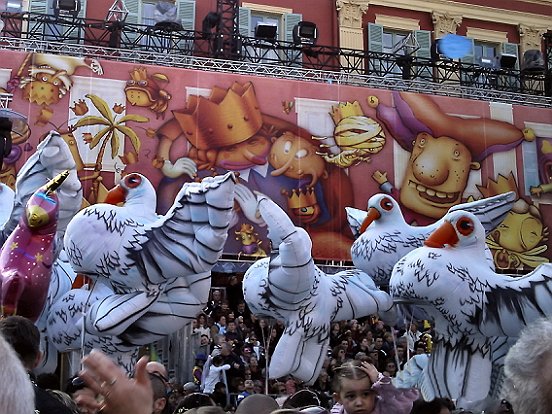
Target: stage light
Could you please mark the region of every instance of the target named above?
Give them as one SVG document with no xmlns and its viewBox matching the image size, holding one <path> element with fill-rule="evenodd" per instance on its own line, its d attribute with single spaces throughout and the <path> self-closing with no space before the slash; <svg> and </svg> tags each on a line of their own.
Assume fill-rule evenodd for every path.
<svg viewBox="0 0 552 414">
<path fill-rule="evenodd" d="M 296 44 L 311 45 L 315 45 L 318 37 L 318 33 L 316 24 L 311 22 L 306 21 L 302 21 L 294 26 L 293 33 L 293 39 Z"/>
<path fill-rule="evenodd" d="M 262 24 L 258 24 L 255 29 L 255 38 L 273 42 L 276 40 L 277 36 L 277 26 L 273 25 Z"/>
</svg>

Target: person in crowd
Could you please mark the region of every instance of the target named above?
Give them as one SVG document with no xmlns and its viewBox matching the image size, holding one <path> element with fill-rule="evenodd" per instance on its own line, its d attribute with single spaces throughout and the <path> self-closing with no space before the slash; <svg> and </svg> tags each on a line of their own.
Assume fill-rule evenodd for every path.
<svg viewBox="0 0 552 414">
<path fill-rule="evenodd" d="M 395 377 L 398 370 L 396 364 L 394 360 L 390 358 L 385 361 L 383 375 L 390 377 Z"/>
<path fill-rule="evenodd" d="M 210 395 L 215 404 L 220 407 L 227 407 L 230 403 L 228 391 L 225 383 L 221 381 L 216 383 L 214 387 L 213 391 Z"/>
<path fill-rule="evenodd" d="M 412 322 L 411 324 L 410 322 L 408 329 L 403 335 L 403 337 L 405 337 L 407 341 L 407 345 L 410 353 L 413 354 L 415 353 L 415 346 L 416 342 L 420 340 L 422 334 L 418 329 L 418 325 L 416 322 Z"/>
<path fill-rule="evenodd" d="M 410 414 L 451 414 L 455 408 L 454 403 L 450 399 L 446 398 L 437 398 L 431 401 L 418 400 L 414 402 L 413 407 Z"/>
<path fill-rule="evenodd" d="M 267 395 L 259 394 L 254 394 L 245 398 L 238 406 L 234 414 L 269 414 L 278 409 L 279 407 L 278 403 L 271 397 Z"/>
<path fill-rule="evenodd" d="M 91 399 L 95 400 L 98 396 L 92 389 L 88 387 L 86 383 L 78 376 L 73 376 L 68 380 L 65 389 L 65 391 L 75 402 L 79 396 L 84 395 L 88 396 Z M 97 410 L 91 410 L 85 407 L 81 407 L 77 405 L 78 409 L 81 414 L 97 414 Z"/>
<path fill-rule="evenodd" d="M 0 334 L 0 367 L 1 371 L 0 380 L 0 412 L 14 414 L 28 414 L 33 413 L 35 408 L 34 399 L 34 389 L 25 368 L 21 362 L 20 359 L 9 343 Z"/>
<path fill-rule="evenodd" d="M 355 354 L 355 355 L 359 352 L 364 352 L 362 353 L 368 354 L 370 351 L 372 343 L 371 340 L 369 340 L 367 335 L 365 335 L 360 338 L 360 340 L 353 350 L 353 354 Z"/>
<path fill-rule="evenodd" d="M 227 371 L 231 368 L 229 364 L 224 364 L 224 359 L 222 355 L 217 355 L 213 357 L 209 357 L 206 364 L 205 371 L 203 377 L 204 379 L 201 385 L 201 391 L 207 394 L 212 394 L 215 389 L 215 385 L 220 382 L 224 383 L 225 371 Z"/>
<path fill-rule="evenodd" d="M 228 320 L 225 335 L 226 342 L 237 343 L 243 342 L 243 338 L 239 332 L 238 333 L 236 322 L 235 320 Z"/>
<path fill-rule="evenodd" d="M 196 355 L 195 359 L 195 363 L 192 372 L 193 381 L 196 385 L 200 386 L 202 382 L 203 372 L 204 365 L 207 359 L 206 355 L 202 353 Z"/>
<path fill-rule="evenodd" d="M 94 398 L 87 395 L 78 395 L 75 400 L 79 406 L 86 407 L 90 410 L 96 410 L 108 414 L 152 414 L 154 399 L 154 394 L 149 374 L 146 369 L 148 359 L 145 355 L 136 364 L 133 378 L 129 378 L 126 372 L 105 354 L 97 350 L 92 350 L 82 361 L 84 368 L 78 375 L 99 398 Z"/>
<path fill-rule="evenodd" d="M 552 317 L 539 319 L 526 326 L 521 333 L 517 342 L 509 349 L 504 362 L 504 371 L 506 376 L 505 389 L 503 396 L 511 405 L 515 414 L 548 414 L 552 412 Z"/>
<path fill-rule="evenodd" d="M 228 370 L 227 374 L 230 379 L 235 378 L 244 378 L 245 369 L 245 365 L 240 357 L 234 350 L 233 345 L 227 342 L 221 344 L 220 354 L 223 358 L 224 364 L 230 365 L 230 369 Z M 235 392 L 238 390 L 230 389 L 230 392 Z"/>
<path fill-rule="evenodd" d="M 334 398 L 337 402 L 331 410 L 331 414 L 377 414 L 382 413 L 405 414 L 410 413 L 413 403 L 418 397 L 418 392 L 413 389 L 404 390 L 395 388 L 391 383 L 391 379 L 380 374 L 374 365 L 367 362 L 353 361 L 344 364 L 338 369 L 334 378 Z"/>
<path fill-rule="evenodd" d="M 215 314 L 219 312 L 222 306 L 222 291 L 219 289 L 212 289 L 211 294 L 211 300 L 207 304 L 203 311 L 203 313 L 213 318 Z"/>
<path fill-rule="evenodd" d="M 188 412 L 188 410 L 192 410 L 201 407 L 212 407 L 216 405 L 215 403 L 209 395 L 201 393 L 193 393 L 184 397 L 178 404 L 174 411 L 174 414 L 183 414 Z"/>
<path fill-rule="evenodd" d="M 385 362 L 388 357 L 387 353 L 383 350 L 383 346 L 384 342 L 383 336 L 375 336 L 373 346 L 370 355 L 373 359 L 377 359 L 377 364 L 375 360 L 374 362 L 378 370 L 383 370 Z M 375 358 L 375 352 L 377 352 L 377 358 Z"/>
<path fill-rule="evenodd" d="M 170 392 L 168 386 L 168 382 L 159 372 L 155 371 L 148 371 L 153 392 L 153 406 L 151 414 L 168 414 L 170 409 L 168 400 L 169 401 L 168 397 Z"/>
<path fill-rule="evenodd" d="M 197 333 L 201 336 L 205 335 L 210 339 L 211 330 L 210 329 L 207 322 L 207 316 L 203 313 L 201 313 L 197 315 L 196 320 L 196 325 L 193 330 L 193 333 Z"/>
<path fill-rule="evenodd" d="M 337 347 L 333 348 L 330 361 L 330 370 L 333 374 L 334 373 L 336 369 L 346 361 L 346 350 L 343 346 L 339 345 Z"/>
<path fill-rule="evenodd" d="M 211 337 L 213 337 L 218 334 L 222 335 L 224 336 L 226 332 L 227 326 L 227 319 L 226 315 L 222 314 L 221 314 L 211 328 Z"/>
<path fill-rule="evenodd" d="M 244 300 L 242 298 L 238 303 L 235 312 L 235 316 L 237 320 L 240 316 L 243 318 L 243 322 L 250 328 L 252 325 L 251 317 L 251 313 Z"/>
<path fill-rule="evenodd" d="M 0 319 L 0 332 L 8 343 L 12 346 L 32 380 L 35 380 L 32 371 L 40 362 L 42 357 L 40 349 L 40 333 L 37 327 L 29 319 L 19 316 L 10 316 Z M 42 414 L 71 414 L 71 410 L 51 395 L 45 390 L 40 388 L 34 384 L 35 402 L 36 409 Z"/>
<path fill-rule="evenodd" d="M 247 378 L 244 382 L 244 390 L 238 394 L 237 398 L 236 399 L 236 404 L 239 405 L 242 401 L 243 400 L 250 395 L 255 394 L 255 389 L 253 380 L 249 379 L 248 381 Z"/>
</svg>

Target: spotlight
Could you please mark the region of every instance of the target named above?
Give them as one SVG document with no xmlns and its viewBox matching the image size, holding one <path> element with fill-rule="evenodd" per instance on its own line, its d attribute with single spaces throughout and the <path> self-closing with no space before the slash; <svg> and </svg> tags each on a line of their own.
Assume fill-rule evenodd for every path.
<svg viewBox="0 0 552 414">
<path fill-rule="evenodd" d="M 298 44 L 307 45 L 315 45 L 317 40 L 318 34 L 317 28 L 316 24 L 311 22 L 306 21 L 302 21 L 295 25 L 293 31 L 293 35 L 294 43 Z"/>
<path fill-rule="evenodd" d="M 255 29 L 255 38 L 273 42 L 276 40 L 277 36 L 277 26 L 273 25 L 262 24 L 258 24 Z"/>
</svg>

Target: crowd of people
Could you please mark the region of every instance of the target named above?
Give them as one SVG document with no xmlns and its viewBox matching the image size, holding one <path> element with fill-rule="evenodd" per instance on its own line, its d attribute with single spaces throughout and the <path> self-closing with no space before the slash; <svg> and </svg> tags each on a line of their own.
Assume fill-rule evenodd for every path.
<svg viewBox="0 0 552 414">
<path fill-rule="evenodd" d="M 12 316 L 0 320 L 0 363 L 4 373 L 1 387 L 0 412 L 15 414 L 130 414 L 236 413 L 241 414 L 297 413 L 358 414 L 382 413 L 405 414 L 432 414 L 469 413 L 448 399 L 423 400 L 416 388 L 396 388 L 391 381 L 412 356 L 431 353 L 433 331 L 429 321 L 410 321 L 407 329 L 398 330 L 387 325 L 375 315 L 356 320 L 344 321 L 332 325 L 327 358 L 315 383 L 307 386 L 290 377 L 267 380 L 267 363 L 284 328 L 278 321 L 259 319 L 250 313 L 242 297 L 227 295 L 223 289 L 214 289 L 206 307 L 193 323 L 193 332 L 199 339 L 194 350 L 195 362 L 188 384 L 177 384 L 163 364 L 142 358 L 130 376 L 100 351 L 93 351 L 83 359 L 84 370 L 68 381 L 64 388 L 46 382 L 46 376 L 34 377 L 32 371 L 40 361 L 39 332 L 32 322 L 22 317 Z M 552 386 L 552 375 L 537 376 L 537 366 L 552 373 L 552 319 L 543 319 L 532 325 L 506 358 L 506 389 L 510 398 L 498 401 L 488 401 L 484 413 L 544 414 L 552 412 L 552 403 L 548 401 Z M 535 338 L 539 340 L 540 347 L 532 353 L 526 352 Z"/>
</svg>

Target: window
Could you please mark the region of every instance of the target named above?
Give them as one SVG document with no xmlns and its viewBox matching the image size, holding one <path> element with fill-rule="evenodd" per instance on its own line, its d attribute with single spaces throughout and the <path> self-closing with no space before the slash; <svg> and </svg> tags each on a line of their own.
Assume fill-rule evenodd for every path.
<svg viewBox="0 0 552 414">
<path fill-rule="evenodd" d="M 369 23 L 367 32 L 368 36 L 368 51 L 373 52 L 390 54 L 396 57 L 406 55 L 421 58 L 429 59 L 431 55 L 431 32 L 423 30 L 408 30 L 392 29 L 376 23 Z M 375 56 L 370 58 L 366 69 L 369 74 L 374 74 L 380 76 L 387 76 L 396 77 L 401 76 L 405 79 L 410 79 L 412 69 L 408 59 L 394 59 L 390 56 Z M 415 74 L 417 78 L 426 79 L 431 79 L 432 75 L 430 68 L 428 66 L 418 70 Z M 409 44 L 413 45 L 417 43 L 417 50 L 409 49 Z M 406 40 L 408 40 L 404 46 L 399 48 L 400 43 Z"/>
<path fill-rule="evenodd" d="M 397 45 L 407 37 L 408 32 L 390 31 L 384 28 L 383 33 L 383 52 L 388 54 L 394 53 L 394 46 Z M 404 55 L 404 49 L 400 49 L 394 54 Z"/>
<path fill-rule="evenodd" d="M 486 42 L 474 41 L 474 63 L 487 67 L 497 67 L 497 61 L 498 54 L 497 51 L 500 45 Z"/>
<path fill-rule="evenodd" d="M 21 12 L 22 10 L 22 0 L 0 0 L 0 11 L 12 12 L 14 13 Z"/>
<path fill-rule="evenodd" d="M 291 13 L 291 9 L 248 3 L 242 3 L 243 7 L 239 8 L 240 35 L 246 37 L 255 37 L 255 29 L 258 23 L 277 26 L 277 39 L 281 41 L 293 42 L 293 27 L 303 19 L 301 14 Z M 242 54 L 246 60 L 258 63 L 277 63 L 280 61 L 293 62 L 292 65 L 297 66 L 302 66 L 302 54 L 300 50 L 292 49 L 284 49 L 277 52 L 272 49 L 264 47 L 253 48 L 252 46 L 243 47 Z M 281 53 L 280 57 L 275 53 Z"/>
<path fill-rule="evenodd" d="M 251 21 L 249 29 L 250 30 L 249 37 L 255 37 L 255 31 L 256 27 L 260 24 L 272 26 L 277 26 L 276 37 L 277 40 L 286 40 L 282 38 L 282 32 L 283 32 L 281 28 L 282 24 L 282 16 L 260 13 L 252 11 L 251 14 Z"/>
</svg>

